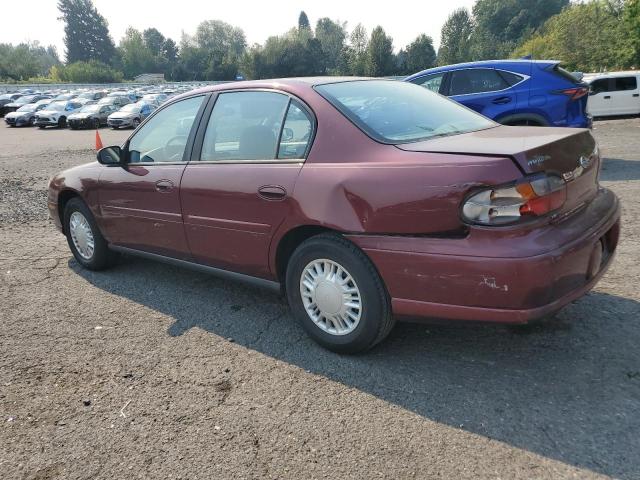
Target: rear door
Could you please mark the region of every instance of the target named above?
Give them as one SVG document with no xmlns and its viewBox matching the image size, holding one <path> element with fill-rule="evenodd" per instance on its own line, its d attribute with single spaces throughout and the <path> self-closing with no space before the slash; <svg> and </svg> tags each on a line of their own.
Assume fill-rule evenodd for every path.
<svg viewBox="0 0 640 480">
<path fill-rule="evenodd" d="M 182 209 L 189 246 L 196 261 L 215 267 L 266 278 L 270 277 L 268 262 L 271 238 L 278 227 L 293 208 L 291 194 L 309 148 L 315 125 L 313 114 L 302 103 L 281 92 L 271 91 L 236 91 L 222 93 L 217 96 L 208 121 L 205 113 L 194 149 L 194 157 L 185 170 L 181 185 Z"/>
<path fill-rule="evenodd" d="M 614 114 L 618 114 L 623 115 L 640 113 L 640 92 L 637 77 L 636 75 L 630 75 L 611 78 L 610 86 L 611 106 Z"/>
<path fill-rule="evenodd" d="M 450 72 L 448 96 L 462 104 L 490 118 L 494 118 L 511 113 L 516 109 L 517 99 L 506 80 L 494 69 L 486 68 L 474 68 L 457 70 Z"/>
</svg>

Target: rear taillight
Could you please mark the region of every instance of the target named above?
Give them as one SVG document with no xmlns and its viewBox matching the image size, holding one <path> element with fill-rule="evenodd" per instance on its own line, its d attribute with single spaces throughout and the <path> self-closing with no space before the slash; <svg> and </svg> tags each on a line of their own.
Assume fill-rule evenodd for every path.
<svg viewBox="0 0 640 480">
<path fill-rule="evenodd" d="M 505 225 L 517 223 L 524 220 L 545 215 L 562 207 L 566 200 L 566 182 L 558 176 L 542 174 L 528 177 L 514 184 L 490 188 L 475 193 L 466 199 L 462 207 L 462 216 L 465 222 L 473 224 L 486 225 Z"/>
<path fill-rule="evenodd" d="M 569 96 L 571 100 L 576 100 L 588 94 L 589 92 L 588 87 L 575 87 L 556 91 L 553 93 L 561 94 Z"/>
</svg>

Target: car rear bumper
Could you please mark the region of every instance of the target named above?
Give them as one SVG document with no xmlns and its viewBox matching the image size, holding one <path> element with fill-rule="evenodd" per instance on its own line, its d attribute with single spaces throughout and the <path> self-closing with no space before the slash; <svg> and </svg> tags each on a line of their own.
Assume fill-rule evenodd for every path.
<svg viewBox="0 0 640 480">
<path fill-rule="evenodd" d="M 348 237 L 367 253 L 380 273 L 392 299 L 393 314 L 402 317 L 420 317 L 519 324 L 528 322 L 553 313 L 590 290 L 598 281 L 611 263 L 618 243 L 620 224 L 620 207 L 617 199 L 611 191 L 602 189 L 591 203 L 573 216 L 558 223 L 523 232 L 512 229 L 476 229 L 463 239 L 444 239 L 409 237 L 352 235 Z"/>
</svg>

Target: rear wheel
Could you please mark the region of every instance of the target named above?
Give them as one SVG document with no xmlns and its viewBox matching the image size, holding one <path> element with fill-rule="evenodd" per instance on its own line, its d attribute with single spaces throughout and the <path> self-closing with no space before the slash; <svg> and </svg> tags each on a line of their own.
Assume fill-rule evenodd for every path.
<svg viewBox="0 0 640 480">
<path fill-rule="evenodd" d="M 93 125 L 95 129 L 99 129 L 100 125 L 100 120 L 97 118 L 93 120 Z"/>
<path fill-rule="evenodd" d="M 117 257 L 116 253 L 109 250 L 107 242 L 102 235 L 90 210 L 82 200 L 76 197 L 69 200 L 65 207 L 64 214 L 64 228 L 67 238 L 68 244 L 76 260 L 84 267 L 91 270 L 101 270 L 111 266 Z"/>
<path fill-rule="evenodd" d="M 32 126 L 36 125 L 35 124 L 35 117 L 31 117 L 29 121 L 29 125 Z"/>
<path fill-rule="evenodd" d="M 138 127 L 140 124 L 140 120 L 138 118 L 134 118 L 132 122 L 132 126 L 134 129 Z"/>
<path fill-rule="evenodd" d="M 287 265 L 286 280 L 287 297 L 294 315 L 308 334 L 323 347 L 339 353 L 355 353 L 369 349 L 386 337 L 395 323 L 391 313 L 390 300 L 382 281 L 374 266 L 365 254 L 349 241 L 337 235 L 323 234 L 307 240 L 296 249 Z"/>
<path fill-rule="evenodd" d="M 58 121 L 58 127 L 61 128 L 65 128 L 66 126 L 66 117 L 60 117 Z"/>
</svg>

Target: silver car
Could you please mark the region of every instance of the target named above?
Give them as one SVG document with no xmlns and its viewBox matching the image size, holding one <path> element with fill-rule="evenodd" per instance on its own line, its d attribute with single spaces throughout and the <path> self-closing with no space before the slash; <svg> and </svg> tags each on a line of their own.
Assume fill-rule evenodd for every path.
<svg viewBox="0 0 640 480">
<path fill-rule="evenodd" d="M 123 127 L 130 127 L 135 128 L 149 115 L 158 107 L 141 102 L 138 103 L 125 105 L 120 110 L 109 115 L 107 119 L 107 123 L 111 128 L 116 129 Z"/>
</svg>

